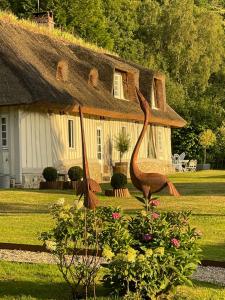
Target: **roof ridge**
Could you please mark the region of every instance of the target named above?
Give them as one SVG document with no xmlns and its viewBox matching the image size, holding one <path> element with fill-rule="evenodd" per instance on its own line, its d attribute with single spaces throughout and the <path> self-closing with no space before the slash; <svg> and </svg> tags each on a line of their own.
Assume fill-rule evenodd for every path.
<svg viewBox="0 0 225 300">
<path fill-rule="evenodd" d="M 42 26 L 39 26 L 34 22 L 30 20 L 26 19 L 20 19 L 16 17 L 13 13 L 6 11 L 4 11 L 0 10 L 0 23 L 2 22 L 9 23 L 12 25 L 18 26 L 33 33 L 45 35 L 51 38 L 53 38 L 59 41 L 70 42 L 68 43 L 83 47 L 98 53 L 105 54 L 109 54 L 117 56 L 117 54 L 110 51 L 104 48 L 100 47 L 95 44 L 90 43 L 79 37 L 77 37 L 70 33 L 66 31 L 64 31 L 58 28 L 50 29 L 46 27 Z"/>
</svg>

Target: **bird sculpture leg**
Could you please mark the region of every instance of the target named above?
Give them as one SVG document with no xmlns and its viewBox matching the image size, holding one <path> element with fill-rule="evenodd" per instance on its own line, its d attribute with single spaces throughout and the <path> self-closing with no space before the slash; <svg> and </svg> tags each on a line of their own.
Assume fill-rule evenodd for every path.
<svg viewBox="0 0 225 300">
<path fill-rule="evenodd" d="M 144 200 L 145 198 L 145 203 L 146 211 L 149 211 L 149 196 L 151 199 L 151 195 L 150 188 L 149 186 L 143 186 L 142 188 L 143 192 Z"/>
</svg>

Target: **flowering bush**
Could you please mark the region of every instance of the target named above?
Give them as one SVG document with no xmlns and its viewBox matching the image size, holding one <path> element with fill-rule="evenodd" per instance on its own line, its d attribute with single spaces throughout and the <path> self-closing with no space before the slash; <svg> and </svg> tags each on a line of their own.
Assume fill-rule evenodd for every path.
<svg viewBox="0 0 225 300">
<path fill-rule="evenodd" d="M 104 242 L 104 249 L 103 254 L 108 262 L 106 274 L 104 277 L 104 282 L 106 286 L 110 287 L 113 293 L 119 295 L 128 295 L 132 292 L 136 299 L 154 299 L 160 295 L 167 295 L 178 285 L 185 283 L 190 283 L 188 278 L 195 269 L 199 261 L 199 254 L 200 250 L 196 244 L 196 239 L 200 238 L 196 230 L 190 227 L 188 223 L 190 212 L 181 212 L 177 213 L 173 212 L 159 213 L 153 211 L 149 212 L 144 211 L 131 218 L 125 218 L 121 216 L 115 220 L 113 216 L 111 222 L 102 232 L 101 237 Z"/>
<path fill-rule="evenodd" d="M 99 242 L 100 240 L 102 229 L 106 220 L 110 219 L 114 220 L 112 216 L 114 213 L 115 217 L 115 220 L 119 218 L 119 212 L 115 209 L 104 207 L 97 210 L 88 210 L 83 207 L 83 202 L 76 202 L 73 206 L 65 205 L 63 199 L 60 199 L 57 204 L 53 205 L 51 211 L 53 217 L 55 221 L 55 227 L 48 232 L 43 232 L 40 238 L 58 259 L 58 267 L 68 285 L 70 286 L 73 299 L 79 298 L 90 293 L 90 287 L 95 285 L 95 279 L 101 265 L 101 259 L 100 254 L 101 246 Z M 93 255 L 88 255 L 88 250 L 91 250 Z"/>
<path fill-rule="evenodd" d="M 52 213 L 56 223 L 52 231 L 42 233 L 41 239 L 49 246 L 57 257 L 59 269 L 71 289 L 74 299 L 78 298 L 81 291 L 87 294 L 91 286 L 94 286 L 96 276 L 101 266 L 100 251 L 108 264 L 104 264 L 105 275 L 103 279 L 104 284 L 116 295 L 122 295 L 129 299 L 155 299 L 155 297 L 167 295 L 178 285 L 189 282 L 188 278 L 196 267 L 199 261 L 199 249 L 195 244 L 200 235 L 195 229 L 190 228 L 188 221 L 190 212 L 172 212 L 160 213 L 153 210 L 156 205 L 151 205 L 151 212 L 143 211 L 133 217 L 123 216 L 119 209 L 107 207 L 101 207 L 94 211 L 85 209 L 80 201 L 73 206 L 64 205 L 61 201 L 52 207 Z M 87 250 L 92 250 L 93 255 L 87 255 Z M 83 250 L 84 254 L 81 258 L 79 249 Z"/>
</svg>

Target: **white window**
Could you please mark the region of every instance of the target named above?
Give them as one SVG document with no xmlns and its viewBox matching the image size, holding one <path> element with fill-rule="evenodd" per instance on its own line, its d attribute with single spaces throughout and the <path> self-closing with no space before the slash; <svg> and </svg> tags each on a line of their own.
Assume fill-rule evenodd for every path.
<svg viewBox="0 0 225 300">
<path fill-rule="evenodd" d="M 155 99 L 155 87 L 153 84 L 152 90 L 151 101 L 151 105 L 153 109 L 157 109 Z"/>
<path fill-rule="evenodd" d="M 120 99 L 124 99 L 124 95 L 123 82 L 122 74 L 118 72 L 115 72 L 114 75 L 114 97 Z"/>
<path fill-rule="evenodd" d="M 158 128 L 158 151 L 161 152 L 163 151 L 163 135 L 162 128 Z"/>
<path fill-rule="evenodd" d="M 8 125 L 7 118 L 5 117 L 1 117 L 1 142 L 2 148 L 6 148 L 4 149 L 8 148 L 8 127 L 7 129 Z"/>
<path fill-rule="evenodd" d="M 101 128 L 97 128 L 97 156 L 98 160 L 102 160 L 102 132 Z"/>
<path fill-rule="evenodd" d="M 72 120 L 68 120 L 68 142 L 69 148 L 75 148 L 74 139 L 74 121 Z"/>
</svg>

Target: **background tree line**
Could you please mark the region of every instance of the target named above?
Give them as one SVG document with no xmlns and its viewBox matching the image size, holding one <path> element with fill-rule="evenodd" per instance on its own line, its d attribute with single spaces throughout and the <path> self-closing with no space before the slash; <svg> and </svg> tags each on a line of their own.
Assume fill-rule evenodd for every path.
<svg viewBox="0 0 225 300">
<path fill-rule="evenodd" d="M 146 66 L 167 73 L 167 99 L 171 106 L 184 118 L 189 122 L 187 127 L 173 131 L 173 152 L 186 152 L 188 158 L 202 159 L 203 155 L 202 147 L 199 143 L 199 135 L 203 130 L 210 129 L 218 136 L 219 143 L 209 149 L 209 160 L 214 161 L 217 167 L 222 167 L 225 154 L 225 132 L 224 128 L 225 112 L 225 0 L 81 0 L 40 0 L 40 11 L 53 10 L 55 21 L 57 26 L 99 46 L 115 52 L 126 59 L 134 61 Z M 37 12 L 37 0 L 0 0 L 0 9 L 10 10 L 19 17 L 30 18 L 33 12 Z"/>
</svg>

